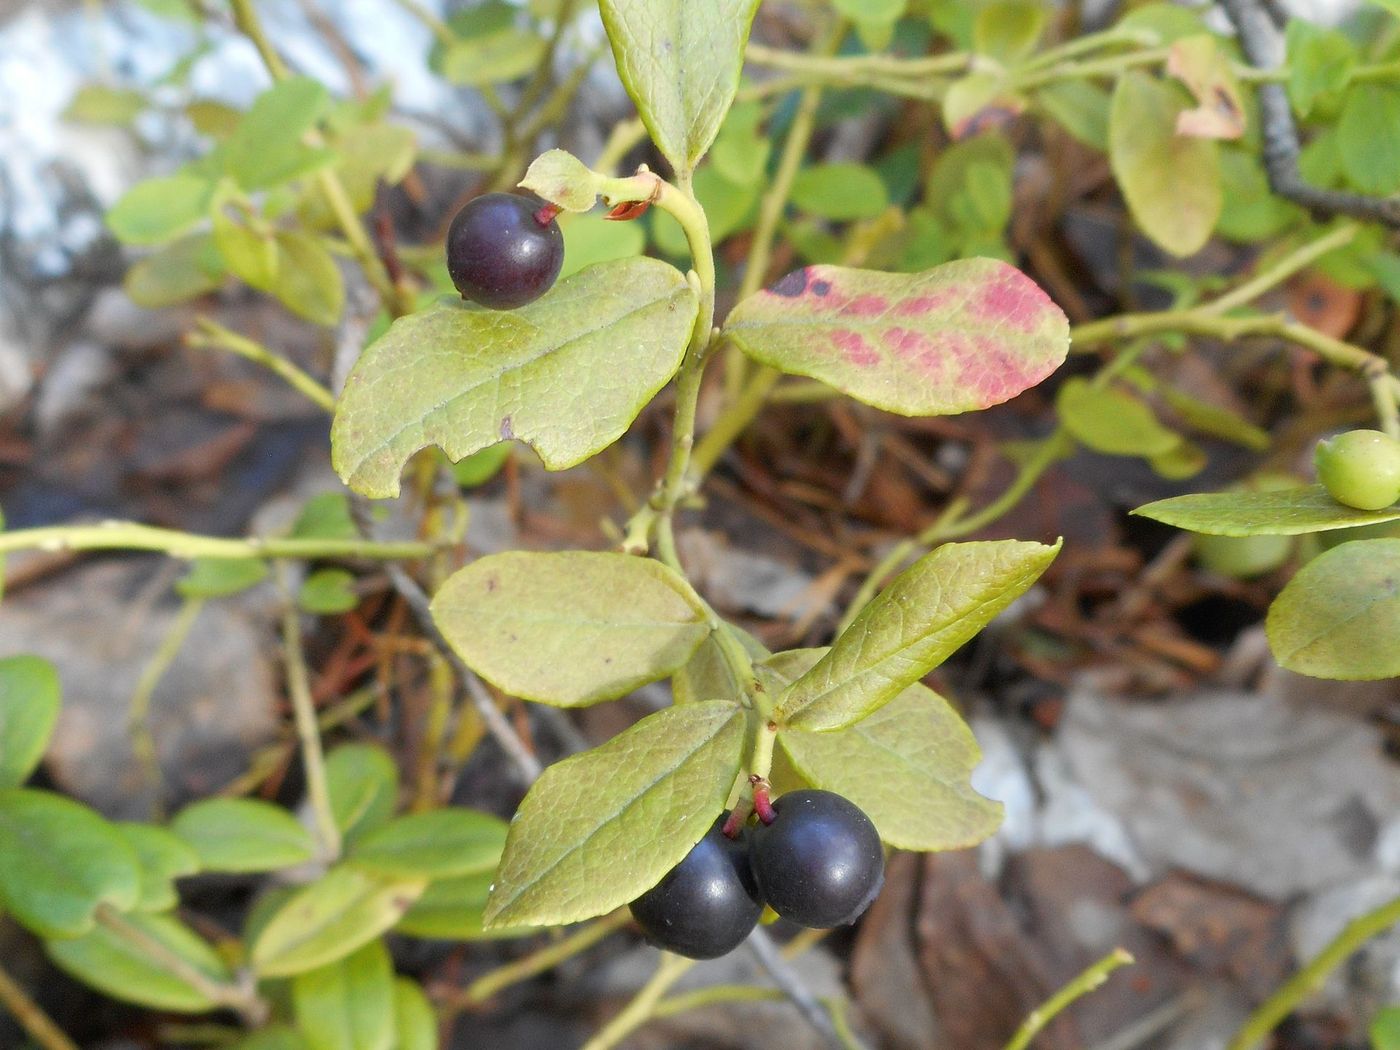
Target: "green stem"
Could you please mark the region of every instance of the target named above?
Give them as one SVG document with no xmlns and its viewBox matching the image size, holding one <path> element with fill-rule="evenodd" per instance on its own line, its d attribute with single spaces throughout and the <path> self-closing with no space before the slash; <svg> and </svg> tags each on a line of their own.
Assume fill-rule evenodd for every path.
<svg viewBox="0 0 1400 1050">
<path fill-rule="evenodd" d="M 975 56 L 963 51 L 915 58 L 905 58 L 879 53 L 845 57 L 833 57 L 830 52 L 835 48 L 823 48 L 814 53 L 790 52 L 750 42 L 745 53 L 745 62 L 758 66 L 819 77 L 826 83 L 850 83 L 867 74 L 914 78 L 966 72 L 975 61 Z"/>
<path fill-rule="evenodd" d="M 1074 58 L 1091 51 L 1121 44 L 1132 44 L 1140 46 L 1149 46 L 1157 40 L 1155 34 L 1130 28 L 1116 26 L 1109 29 L 1077 37 L 1062 44 L 1049 48 L 1036 57 L 1027 60 L 1019 69 L 1027 72 L 1039 70 L 1067 59 Z"/>
<path fill-rule="evenodd" d="M 268 369 L 327 412 L 334 412 L 336 398 L 332 392 L 299 367 L 254 340 L 221 325 L 208 318 L 200 317 L 195 320 L 195 330 L 186 334 L 183 342 L 187 347 L 217 349 L 227 351 L 254 362 Z"/>
<path fill-rule="evenodd" d="M 1229 1043 L 1227 1050 L 1252 1050 L 1309 996 L 1321 988 L 1330 974 L 1367 941 L 1400 923 L 1400 897 L 1352 920 L 1333 941 L 1267 999 L 1246 1021 Z"/>
<path fill-rule="evenodd" d="M 651 1014 L 652 1019 L 661 1019 L 681 1014 L 698 1008 L 725 1003 L 779 1002 L 786 1000 L 785 994 L 776 989 L 746 985 L 715 985 L 666 997 L 657 1003 Z"/>
<path fill-rule="evenodd" d="M 1114 970 L 1134 962 L 1134 957 L 1121 948 L 1115 948 L 1112 952 L 1089 967 L 1031 1013 L 1006 1045 L 1005 1050 L 1025 1050 L 1037 1034 L 1068 1006 L 1086 994 L 1102 985 Z"/>
<path fill-rule="evenodd" d="M 160 817 L 162 776 L 150 721 L 150 707 L 154 691 L 175 660 L 191 632 L 205 601 L 202 597 L 189 597 L 184 600 L 178 614 L 154 655 L 142 670 L 128 708 L 127 727 L 133 750 L 149 781 L 156 786 L 153 816 Z"/>
<path fill-rule="evenodd" d="M 235 1010 L 251 1028 L 260 1026 L 269 1015 L 269 1005 L 251 988 L 217 980 L 204 973 L 158 940 L 130 922 L 112 906 L 104 903 L 99 905 L 95 914 L 96 921 L 135 949 L 146 959 L 185 983 L 211 1002 Z"/>
<path fill-rule="evenodd" d="M 661 963 L 657 971 L 620 1013 L 583 1046 L 582 1050 L 609 1050 L 621 1044 L 624 1039 L 651 1019 L 655 1008 L 665 993 L 694 965 L 695 961 L 663 952 Z"/>
<path fill-rule="evenodd" d="M 1255 299 L 1280 284 L 1324 255 L 1351 242 L 1360 230 L 1356 223 L 1344 223 L 1325 235 L 1291 252 L 1249 280 L 1198 308 L 1200 312 L 1215 315 L 1224 314 Z"/>
<path fill-rule="evenodd" d="M 305 769 L 308 795 L 321 848 L 321 859 L 331 863 L 340 855 L 342 842 L 331 803 L 322 744 L 302 644 L 298 610 L 291 589 L 285 565 L 279 565 L 279 577 L 287 600 L 282 619 L 283 650 L 287 673 L 287 683 Z"/>
<path fill-rule="evenodd" d="M 0 965 L 0 1007 L 10 1014 L 34 1043 L 45 1050 L 78 1050 L 77 1044 L 72 1041 L 11 976 L 4 968 Z"/>
<path fill-rule="evenodd" d="M 1138 66 L 1159 64 L 1166 61 L 1170 53 L 1170 47 L 1157 47 L 1094 60 L 1061 62 L 1053 66 L 1028 73 L 1021 73 L 1011 76 L 1011 87 L 1020 90 L 1025 90 L 1062 80 L 1114 76 Z"/>
<path fill-rule="evenodd" d="M 632 921 L 630 912 L 623 908 L 592 922 L 570 935 L 483 975 L 442 1004 L 448 1018 L 463 1010 L 486 1003 L 507 988 L 545 972 L 589 949 Z"/>
<path fill-rule="evenodd" d="M 438 548 L 432 544 L 419 542 L 379 542 L 361 539 L 252 537 L 239 539 L 198 535 L 133 522 L 110 520 L 88 525 L 48 526 L 0 533 L 0 555 L 30 549 L 50 551 L 135 550 L 158 552 L 179 558 L 244 559 L 253 558 L 405 560 L 424 559 L 436 553 Z"/>
<path fill-rule="evenodd" d="M 264 32 L 251 0 L 231 0 L 232 11 L 236 28 L 252 42 L 259 54 L 264 65 L 275 80 L 285 79 L 290 73 Z"/>
</svg>

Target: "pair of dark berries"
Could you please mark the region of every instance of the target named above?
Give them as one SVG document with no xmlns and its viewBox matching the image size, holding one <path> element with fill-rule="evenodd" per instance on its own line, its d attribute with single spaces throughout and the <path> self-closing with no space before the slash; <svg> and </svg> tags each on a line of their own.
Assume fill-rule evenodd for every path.
<svg viewBox="0 0 1400 1050">
<path fill-rule="evenodd" d="M 474 199 L 462 208 L 451 223 L 446 240 L 446 261 L 450 277 L 462 296 L 492 309 L 514 309 L 536 300 L 552 287 L 561 269 L 564 252 L 563 234 L 555 218 L 558 208 L 535 199 L 511 193 L 490 193 Z"/>
<path fill-rule="evenodd" d="M 884 881 L 884 856 L 877 830 L 863 811 L 843 796 L 824 790 L 797 790 L 772 802 L 769 822 L 761 822 L 731 838 L 724 833 L 724 817 L 717 821 L 690 853 L 653 888 L 630 904 L 632 915 L 655 945 L 695 959 L 717 958 L 737 947 L 755 927 L 765 902 L 784 918 L 807 927 L 828 928 L 852 923 L 872 904 Z"/>
</svg>

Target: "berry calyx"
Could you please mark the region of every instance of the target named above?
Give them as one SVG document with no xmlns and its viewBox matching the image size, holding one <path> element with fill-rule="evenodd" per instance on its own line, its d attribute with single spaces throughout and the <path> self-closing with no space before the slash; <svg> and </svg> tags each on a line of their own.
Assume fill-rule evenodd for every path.
<svg viewBox="0 0 1400 1050">
<path fill-rule="evenodd" d="M 631 903 L 630 911 L 651 942 L 666 950 L 695 959 L 717 958 L 736 948 L 755 927 L 763 907 L 750 866 L 747 838 L 742 831 L 736 839 L 725 837 L 722 818 L 713 825 L 695 848 L 654 887 Z"/>
<path fill-rule="evenodd" d="M 512 193 L 490 193 L 469 201 L 453 219 L 446 238 L 446 264 L 453 283 L 463 297 L 493 309 L 513 309 L 538 299 L 554 284 L 562 266 L 564 250 L 563 235 L 555 219 L 558 209 L 535 199 Z"/>
<path fill-rule="evenodd" d="M 1347 506 L 1364 510 L 1379 510 L 1390 506 L 1400 499 L 1400 442 L 1383 432 L 1372 430 L 1354 430 L 1320 442 L 1314 455 L 1318 478 L 1334 500 Z"/>
<path fill-rule="evenodd" d="M 861 915 L 878 895 L 884 876 L 884 857 L 877 829 L 861 809 L 844 797 L 825 790 L 807 789 L 787 793 L 773 802 L 773 823 L 755 825 L 750 834 L 750 860 L 761 895 L 781 917 L 805 926 L 824 929 L 849 924 Z"/>
</svg>

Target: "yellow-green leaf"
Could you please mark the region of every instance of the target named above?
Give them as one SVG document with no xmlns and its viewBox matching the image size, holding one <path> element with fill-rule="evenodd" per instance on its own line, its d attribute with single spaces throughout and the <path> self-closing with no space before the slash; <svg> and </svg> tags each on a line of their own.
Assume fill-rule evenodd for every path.
<svg viewBox="0 0 1400 1050">
<path fill-rule="evenodd" d="M 448 303 L 399 319 L 360 358 L 338 403 L 332 430 L 333 463 L 344 481 L 362 494 L 377 498 L 397 495 L 401 468 L 413 453 L 430 444 L 439 444 L 453 461 L 512 436 L 533 446 L 548 469 L 558 470 L 579 463 L 615 441 L 679 366 L 699 304 L 678 270 L 654 259 L 636 258 L 596 265 L 561 281 L 544 298 L 514 311 L 496 311 Z"/>
<path fill-rule="evenodd" d="M 19 655 L 0 660 L 0 788 L 18 787 L 26 781 L 42 759 L 57 720 L 61 702 L 61 688 L 57 672 L 50 662 L 34 655 Z"/>
<path fill-rule="evenodd" d="M 744 710 L 732 702 L 712 701 L 665 709 L 648 717 L 602 746 L 550 766 L 527 794 L 511 824 L 504 854 L 484 919 L 486 927 L 565 924 L 604 914 L 650 888 L 699 841 L 722 809 L 739 768 L 746 724 Z"/>
<path fill-rule="evenodd" d="M 163 912 L 176 906 L 178 898 L 174 885 L 174 879 L 195 874 L 200 870 L 199 858 L 192 848 L 176 835 L 162 827 L 134 822 L 124 822 L 113 825 L 136 855 L 140 869 L 140 896 L 135 906 L 137 910 L 147 912 Z"/>
<path fill-rule="evenodd" d="M 172 820 L 171 830 L 196 852 L 204 869 L 217 872 L 249 873 L 275 870 L 303 863 L 315 855 L 315 845 L 309 833 L 291 814 L 277 806 L 260 800 L 236 798 L 215 798 L 196 802 L 186 807 Z"/>
<path fill-rule="evenodd" d="M 906 569 L 866 606 L 821 659 L 779 696 L 775 711 L 779 721 L 793 728 L 818 731 L 839 729 L 865 718 L 899 695 L 953 653 L 1035 582 L 1057 555 L 1060 546 L 1008 540 L 944 544 Z"/>
<path fill-rule="evenodd" d="M 1215 493 L 1196 493 L 1162 500 L 1137 508 L 1133 513 L 1190 531 L 1222 536 L 1296 535 L 1400 520 L 1400 506 L 1374 511 L 1353 509 L 1336 502 L 1320 484 L 1269 491 L 1231 491 Z"/>
<path fill-rule="evenodd" d="M 298 975 L 292 982 L 291 997 L 294 1016 L 309 1050 L 396 1050 L 394 977 L 391 960 L 383 942 L 375 941 L 333 963 Z"/>
<path fill-rule="evenodd" d="M 1079 376 L 1065 381 L 1057 396 L 1056 407 L 1061 421 L 1075 439 L 1092 450 L 1112 455 L 1153 456 L 1169 452 L 1181 443 L 1181 436 L 1161 424 L 1148 404 L 1125 390 L 1115 387 L 1100 387 Z"/>
<path fill-rule="evenodd" d="M 421 877 L 436 880 L 493 871 L 501 856 L 507 833 L 506 823 L 489 814 L 462 808 L 451 807 L 405 815 L 363 834 L 348 852 L 346 861 L 360 868 L 391 877 Z"/>
<path fill-rule="evenodd" d="M 619 554 L 576 551 L 549 553 L 515 551 L 488 556 L 459 571 L 442 586 L 432 603 L 433 618 L 468 666 L 509 694 L 561 706 L 581 706 L 619 697 L 648 682 L 668 676 L 681 667 L 711 630 L 688 584 L 672 570 L 656 561 Z"/>
<path fill-rule="evenodd" d="M 1219 217 L 1223 203 L 1217 147 L 1213 141 L 1177 134 L 1177 119 L 1187 108 L 1179 89 L 1136 70 L 1121 75 L 1112 97 L 1109 127 L 1109 156 L 1112 169 L 1134 218 L 1145 234 L 1165 250 L 1180 257 L 1193 254 L 1205 244 Z"/>
<path fill-rule="evenodd" d="M 691 171 L 712 144 L 737 90 L 744 50 L 759 0 L 600 0 L 600 9 L 621 79 L 659 150 L 678 173 Z"/>
</svg>

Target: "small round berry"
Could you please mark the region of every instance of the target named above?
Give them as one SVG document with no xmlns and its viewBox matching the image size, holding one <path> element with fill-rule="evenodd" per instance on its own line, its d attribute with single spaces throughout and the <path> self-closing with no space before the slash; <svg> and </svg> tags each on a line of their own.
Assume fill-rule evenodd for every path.
<svg viewBox="0 0 1400 1050">
<path fill-rule="evenodd" d="M 763 908 L 749 865 L 748 850 L 744 835 L 733 841 L 722 834 L 723 818 L 717 821 L 686 857 L 650 890 L 632 902 L 629 909 L 650 940 L 659 947 L 695 959 L 717 958 L 739 946 L 754 928 Z"/>
<path fill-rule="evenodd" d="M 534 198 L 508 193 L 491 193 L 475 198 L 462 208 L 451 223 L 446 240 L 447 268 L 454 284 L 463 297 L 493 309 L 513 309 L 537 299 L 553 286 L 563 264 L 564 238 L 550 208 Z"/>
<path fill-rule="evenodd" d="M 752 830 L 750 854 L 754 875 L 763 898 L 782 917 L 807 927 L 828 928 L 853 923 L 877 897 L 884 879 L 884 857 L 877 829 L 862 810 L 843 796 L 825 790 L 805 789 L 787 793 L 772 803 L 775 816 L 771 824 L 759 824 Z"/>
<path fill-rule="evenodd" d="M 1354 430 L 1320 442 L 1315 453 L 1315 463 L 1319 480 L 1336 501 L 1350 507 L 1365 510 L 1378 510 L 1391 506 L 1400 496 L 1400 443 L 1386 434 L 1376 430 Z"/>
</svg>

